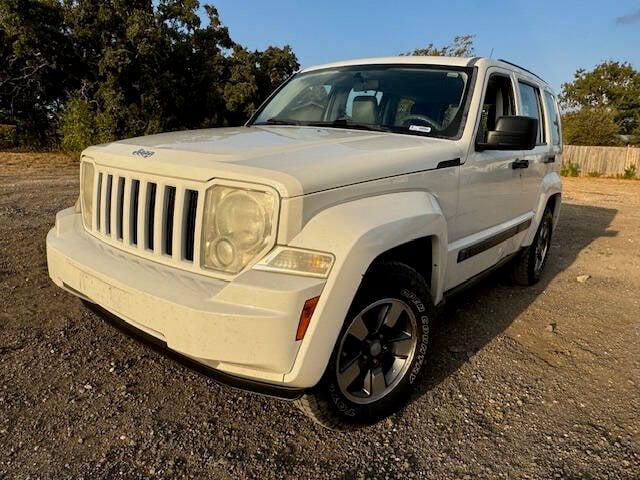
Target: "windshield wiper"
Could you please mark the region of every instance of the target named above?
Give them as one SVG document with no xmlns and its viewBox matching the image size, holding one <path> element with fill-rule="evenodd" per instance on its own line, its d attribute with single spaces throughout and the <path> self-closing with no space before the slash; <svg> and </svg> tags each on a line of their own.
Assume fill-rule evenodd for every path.
<svg viewBox="0 0 640 480">
<path fill-rule="evenodd" d="M 272 117 L 263 122 L 256 122 L 252 124 L 255 125 L 302 125 L 303 123 L 293 120 L 281 119 L 275 118 L 277 117 Z"/>
<path fill-rule="evenodd" d="M 330 122 L 305 122 L 304 124 L 309 126 L 322 127 L 327 127 L 344 128 L 364 130 L 373 131 L 377 131 L 390 132 L 394 129 L 382 125 L 372 124 L 367 124 L 355 122 L 345 118 L 339 118 Z"/>
<path fill-rule="evenodd" d="M 330 121 L 323 122 L 290 120 L 286 119 L 280 119 L 276 117 L 273 117 L 263 122 L 256 122 L 252 125 L 290 125 L 301 126 L 324 127 L 345 128 L 372 131 L 394 132 L 393 128 L 380 125 L 359 123 L 355 122 L 343 117 Z"/>
</svg>

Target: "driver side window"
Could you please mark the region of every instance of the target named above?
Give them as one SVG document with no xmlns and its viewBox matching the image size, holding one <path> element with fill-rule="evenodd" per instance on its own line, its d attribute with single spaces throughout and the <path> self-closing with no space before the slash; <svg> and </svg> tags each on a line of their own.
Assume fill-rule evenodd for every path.
<svg viewBox="0 0 640 480">
<path fill-rule="evenodd" d="M 480 122 L 477 140 L 480 144 L 486 142 L 488 132 L 495 129 L 499 117 L 515 115 L 515 95 L 511 78 L 505 75 L 497 74 L 492 74 L 487 84 L 483 105 L 480 117 Z"/>
</svg>

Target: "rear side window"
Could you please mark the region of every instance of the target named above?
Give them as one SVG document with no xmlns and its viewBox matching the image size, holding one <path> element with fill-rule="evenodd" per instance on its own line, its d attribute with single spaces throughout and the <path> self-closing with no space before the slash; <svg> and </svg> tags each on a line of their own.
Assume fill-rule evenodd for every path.
<svg viewBox="0 0 640 480">
<path fill-rule="evenodd" d="M 550 128 L 552 139 L 553 145 L 560 145 L 561 132 L 560 131 L 559 112 L 558 114 L 557 104 L 553 95 L 549 92 L 545 91 L 544 94 L 547 114 L 549 118 Z"/>
<path fill-rule="evenodd" d="M 538 88 L 532 86 L 526 83 L 519 82 L 519 86 L 522 115 L 535 118 L 538 120 L 538 127 L 537 144 L 540 145 L 545 143 L 545 138 L 544 119 L 540 96 L 540 92 Z"/>
</svg>

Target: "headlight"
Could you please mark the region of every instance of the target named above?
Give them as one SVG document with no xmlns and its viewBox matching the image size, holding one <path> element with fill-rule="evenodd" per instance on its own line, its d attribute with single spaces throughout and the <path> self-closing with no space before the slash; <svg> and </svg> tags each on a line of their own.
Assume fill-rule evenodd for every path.
<svg viewBox="0 0 640 480">
<path fill-rule="evenodd" d="M 94 167 L 92 163 L 84 161 L 81 165 L 81 206 L 84 223 L 89 230 L 92 226 L 93 210 L 94 176 Z"/>
<path fill-rule="evenodd" d="M 229 273 L 237 273 L 259 254 L 272 245 L 274 233 L 273 221 L 276 205 L 275 196 L 268 192 L 216 185 L 210 188 L 206 194 L 201 258 L 203 267 Z"/>
<path fill-rule="evenodd" d="M 333 254 L 311 251 L 286 247 L 279 247 L 253 267 L 260 270 L 297 274 L 307 276 L 322 278 L 326 278 L 331 270 L 334 260 Z"/>
</svg>

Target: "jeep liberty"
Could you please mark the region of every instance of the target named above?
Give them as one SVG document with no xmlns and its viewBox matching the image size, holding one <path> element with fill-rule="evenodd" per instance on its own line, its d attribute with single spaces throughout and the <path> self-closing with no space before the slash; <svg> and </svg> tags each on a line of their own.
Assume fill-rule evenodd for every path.
<svg viewBox="0 0 640 480">
<path fill-rule="evenodd" d="M 558 221 L 560 206 L 561 125 L 556 98 L 549 85 L 531 72 L 506 61 L 481 58 L 413 57 L 409 56 L 348 61 L 304 69 L 294 75 L 267 100 L 244 126 L 158 134 L 90 147 L 80 155 L 80 198 L 75 206 L 59 212 L 46 243 L 50 278 L 59 286 L 208 371 L 215 379 L 233 386 L 291 400 L 322 425 L 334 428 L 377 420 L 399 408 L 419 379 L 428 358 L 433 319 L 446 299 L 490 270 L 508 263 L 515 283 L 528 286 L 538 281 L 548 259 L 552 233 Z"/>
</svg>

